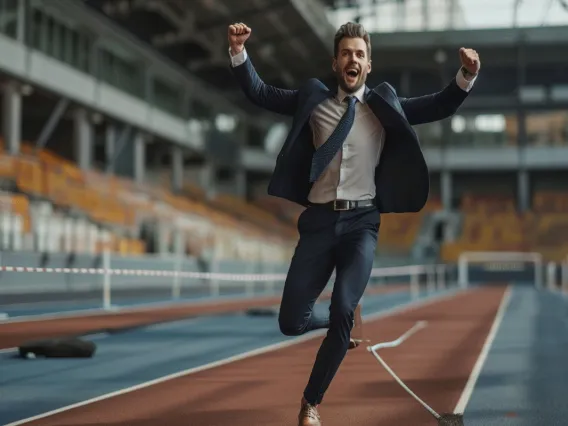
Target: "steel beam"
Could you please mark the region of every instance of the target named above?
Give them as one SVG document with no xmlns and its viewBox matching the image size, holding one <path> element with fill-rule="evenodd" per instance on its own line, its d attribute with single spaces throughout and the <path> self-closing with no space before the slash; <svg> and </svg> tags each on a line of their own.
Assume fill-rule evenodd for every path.
<svg viewBox="0 0 568 426">
<path fill-rule="evenodd" d="M 301 0 L 289 0 L 298 12 L 309 25 L 320 40 L 329 54 L 333 54 L 333 39 L 335 34 L 335 30 L 333 26 L 329 21 L 325 13 L 325 9 L 320 2 Z"/>
<path fill-rule="evenodd" d="M 273 121 L 266 121 L 249 115 L 245 109 L 233 103 L 220 92 L 210 85 L 187 72 L 187 70 L 144 45 L 144 43 L 126 31 L 102 16 L 92 13 L 89 7 L 73 0 L 60 0 L 56 3 L 44 1 L 50 7 L 55 8 L 65 16 L 82 22 L 85 27 L 92 31 L 105 35 L 105 39 L 112 43 L 118 43 L 137 57 L 146 62 L 151 62 L 156 64 L 155 70 L 157 74 L 171 81 L 179 82 L 206 103 L 218 109 L 221 104 L 225 113 L 232 114 L 254 126 L 266 129 L 272 125 Z"/>
<path fill-rule="evenodd" d="M 113 173 L 115 164 L 117 159 L 129 140 L 132 134 L 133 128 L 129 125 L 124 125 L 120 134 L 114 144 L 114 148 L 112 153 L 107 153 L 107 162 L 106 169 L 107 173 Z"/>
</svg>

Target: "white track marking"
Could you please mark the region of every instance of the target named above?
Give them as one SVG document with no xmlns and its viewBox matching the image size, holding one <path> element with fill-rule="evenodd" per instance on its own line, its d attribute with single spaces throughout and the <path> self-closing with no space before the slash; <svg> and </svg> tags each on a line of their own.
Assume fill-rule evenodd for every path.
<svg viewBox="0 0 568 426">
<path fill-rule="evenodd" d="M 373 352 L 379 349 L 398 347 L 412 335 L 416 333 L 419 330 L 427 326 L 427 321 L 419 321 L 402 335 L 398 339 L 388 342 L 384 342 L 376 344 L 372 346 L 367 347 L 368 350 Z"/>
<path fill-rule="evenodd" d="M 419 330 L 426 327 L 427 323 L 425 320 L 418 322 L 410 329 L 397 339 L 393 341 L 381 343 L 367 347 L 367 350 L 372 353 L 390 375 L 398 382 L 401 387 L 425 408 L 436 418 L 439 419 L 440 415 L 429 406 L 412 391 L 396 374 L 380 356 L 377 352 L 378 349 L 397 347 Z"/>
<path fill-rule="evenodd" d="M 178 372 L 109 393 L 34 416 L 4 425 L 5 426 L 17 426 L 48 417 L 77 408 L 95 403 L 104 400 L 129 393 L 158 384 L 235 362 L 288 347 L 320 337 L 327 333 L 327 329 L 321 329 L 309 333 L 286 341 L 270 345 L 200 366 Z M 443 300 L 452 298 L 461 293 L 467 292 L 469 290 L 454 290 L 442 295 L 432 296 L 392 308 L 378 313 L 367 315 L 362 318 L 367 322 L 403 313 L 416 308 L 426 306 Z"/>
<path fill-rule="evenodd" d="M 499 308 L 493 322 L 492 326 L 483 346 L 479 356 L 466 384 L 459 400 L 454 410 L 454 413 L 463 413 L 470 399 L 492 345 L 496 337 L 498 330 L 503 319 L 510 301 L 512 292 L 512 287 L 510 284 L 506 290 L 501 301 Z"/>
</svg>

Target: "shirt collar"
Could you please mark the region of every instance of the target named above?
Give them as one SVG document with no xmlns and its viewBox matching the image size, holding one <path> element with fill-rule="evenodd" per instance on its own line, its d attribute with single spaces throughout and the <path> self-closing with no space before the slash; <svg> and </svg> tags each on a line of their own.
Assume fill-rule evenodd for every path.
<svg viewBox="0 0 568 426">
<path fill-rule="evenodd" d="M 338 89 L 337 98 L 339 102 L 343 102 L 346 97 L 350 95 L 355 96 L 358 100 L 360 102 L 363 104 L 365 103 L 365 97 L 364 99 L 365 89 L 365 85 L 362 85 L 355 93 L 349 94 L 345 93 L 341 87 L 338 87 Z"/>
</svg>

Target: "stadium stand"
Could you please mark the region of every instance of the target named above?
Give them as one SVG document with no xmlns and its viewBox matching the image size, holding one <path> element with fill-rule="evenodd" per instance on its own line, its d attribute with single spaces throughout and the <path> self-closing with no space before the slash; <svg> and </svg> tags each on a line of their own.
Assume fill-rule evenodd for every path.
<svg viewBox="0 0 568 426">
<path fill-rule="evenodd" d="M 38 2 L 30 5 L 28 28 L 23 32 L 15 2 L 0 2 L 6 21 L 0 28 L 0 48 L 30 59 L 21 62 L 0 59 L 2 90 L 2 153 L 0 157 L 2 240 L 4 250 L 99 253 L 105 246 L 124 256 L 183 253 L 200 258 L 266 259 L 288 262 L 297 238 L 296 224 L 303 207 L 266 195 L 266 187 L 281 140 L 267 141 L 274 127 L 287 128 L 286 120 L 250 105 L 229 72 L 225 38 L 227 17 L 246 21 L 255 31 L 248 50 L 265 82 L 283 88 L 297 87 L 311 76 L 326 80 L 333 35 L 338 23 L 361 19 L 359 7 L 339 8 L 334 1 L 296 2 L 256 2 L 248 6 L 226 2 L 226 8 L 215 8 L 219 2 L 64 0 L 55 3 Z M 516 28 L 466 33 L 452 29 L 419 32 L 412 26 L 399 33 L 404 21 L 387 19 L 376 28 L 368 21 L 375 63 L 367 85 L 390 81 L 402 97 L 435 92 L 456 73 L 458 47 L 471 44 L 484 51 L 484 78 L 453 119 L 416 126 L 432 176 L 433 195 L 421 213 L 383 215 L 379 236 L 379 250 L 398 254 L 408 262 L 454 261 L 462 250 L 539 250 L 555 261 L 566 256 L 566 192 L 561 185 L 535 185 L 542 170 L 566 170 L 568 131 L 566 79 L 557 61 L 557 45 L 566 45 L 565 27 L 527 28 L 525 45 L 519 45 Z M 492 181 L 475 182 L 488 171 L 508 174 L 508 180 L 518 183 L 514 196 L 491 196 Z M 432 6 L 458 27 L 466 22 L 461 8 Z M 211 167 L 210 180 L 196 178 L 197 169 Z M 470 183 L 460 184 L 460 174 L 470 174 Z M 382 33 L 387 22 L 397 27 Z M 438 223 L 443 223 L 446 231 L 440 233 Z"/>
<path fill-rule="evenodd" d="M 543 191 L 534 194 L 532 208 L 525 212 L 519 212 L 516 207 L 515 200 L 508 198 L 469 194 L 465 195 L 462 200 L 461 209 L 463 216 L 463 226 L 460 238 L 456 242 L 444 244 L 442 251 L 442 258 L 448 261 L 456 261 L 461 251 L 539 251 L 546 259 L 559 262 L 563 260 L 568 252 L 568 218 L 565 213 L 568 206 L 568 198 L 566 192 Z"/>
<path fill-rule="evenodd" d="M 170 221 L 197 216 L 201 227 L 210 222 L 209 235 L 198 236 L 208 227 L 202 227 L 198 233 L 194 227 L 186 227 L 186 232 L 191 234 L 184 252 L 198 255 L 212 242 L 211 237 L 223 240 L 221 258 L 238 258 L 252 254 L 245 246 L 248 239 L 257 239 L 260 243 L 273 244 L 273 249 L 264 253 L 265 258 L 281 259 L 285 254 L 277 249 L 295 235 L 291 224 L 285 224 L 269 213 L 234 196 L 223 194 L 209 201 L 193 186 L 186 195 L 175 195 L 163 187 L 154 187 L 150 185 L 135 185 L 132 180 L 122 179 L 114 175 L 105 175 L 94 170 L 82 171 L 76 165 L 46 150 L 36 153 L 30 143 L 23 143 L 21 156 L 10 156 L 2 152 L 0 159 L 0 175 L 4 192 L 1 199 L 2 204 L 4 245 L 5 249 L 48 251 L 52 252 L 99 253 L 107 244 L 116 253 L 127 255 L 141 255 L 147 253 L 149 240 L 139 236 L 146 220 Z"/>
<path fill-rule="evenodd" d="M 441 202 L 438 197 L 433 197 L 428 200 L 426 205 L 420 212 L 416 213 L 388 214 L 382 216 L 379 237 L 379 246 L 388 247 L 390 251 L 404 253 L 408 254 L 412 249 L 426 215 L 442 209 Z"/>
</svg>

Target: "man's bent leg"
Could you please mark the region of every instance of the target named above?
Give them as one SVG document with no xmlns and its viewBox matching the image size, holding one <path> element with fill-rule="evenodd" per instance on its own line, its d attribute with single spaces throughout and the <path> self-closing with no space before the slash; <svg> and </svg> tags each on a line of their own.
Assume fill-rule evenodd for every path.
<svg viewBox="0 0 568 426">
<path fill-rule="evenodd" d="M 304 396 L 308 402 L 315 404 L 321 403 L 323 396 L 333 379 L 348 350 L 350 339 L 350 335 L 353 325 L 354 311 L 366 288 L 372 268 L 377 239 L 377 227 L 370 216 L 356 224 L 356 228 L 343 235 L 337 245 L 336 251 L 337 257 L 337 277 L 333 291 L 330 309 L 330 321 L 329 330 L 318 352 L 311 376 L 304 392 Z"/>
<path fill-rule="evenodd" d="M 318 210 L 305 211 L 299 221 L 298 227 L 300 234 L 300 239 L 294 253 L 284 287 L 279 316 L 279 326 L 284 335 L 300 335 L 312 330 L 329 327 L 329 316 L 321 317 L 313 314 L 313 307 L 315 303 L 327 284 L 335 266 L 335 255 L 334 245 L 335 235 L 334 230 L 338 214 L 334 212 Z"/>
</svg>

